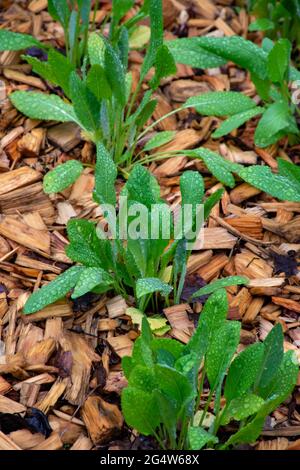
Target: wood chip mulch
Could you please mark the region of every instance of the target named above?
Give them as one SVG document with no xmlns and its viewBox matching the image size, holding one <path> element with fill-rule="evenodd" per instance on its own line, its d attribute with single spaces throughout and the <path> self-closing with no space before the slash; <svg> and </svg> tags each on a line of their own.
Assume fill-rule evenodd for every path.
<svg viewBox="0 0 300 470">
<path fill-rule="evenodd" d="M 76 125 L 33 121 L 21 115 L 11 104 L 7 96 L 13 90 L 49 90 L 49 85 L 31 73 L 30 65 L 22 63 L 19 52 L 0 53 L 0 79 L 6 86 L 1 88 L 0 133 L 0 427 L 0 449 L 88 449 L 105 447 L 110 449 L 151 448 L 154 442 L 131 433 L 124 425 L 119 406 L 120 392 L 126 384 L 119 359 L 129 354 L 138 333 L 126 315 L 126 302 L 120 297 L 106 298 L 89 295 L 75 302 L 66 299 L 30 316 L 22 316 L 22 307 L 32 291 L 55 277 L 71 264 L 64 251 L 67 241 L 65 227 L 71 217 L 99 220 L 97 205 L 92 201 L 93 169 L 87 168 L 71 189 L 50 197 L 42 192 L 42 176 L 58 164 L 74 158 L 93 165 L 96 153 L 92 144 L 83 140 Z M 204 246 L 191 256 L 188 267 L 188 279 L 207 283 L 218 278 L 237 274 L 249 276 L 249 286 L 228 288 L 230 307 L 229 318 L 242 321 L 241 348 L 265 337 L 275 323 L 281 322 L 285 333 L 284 350 L 294 350 L 300 361 L 300 273 L 298 269 L 300 258 L 300 203 L 281 202 L 244 183 L 238 183 L 234 189 L 226 191 L 219 205 L 215 207 L 206 226 Z M 262 160 L 272 168 L 277 167 L 276 156 L 288 155 L 296 164 L 300 161 L 299 147 L 287 147 L 286 141 L 264 150 L 255 148 L 253 142 L 254 122 L 218 142 L 210 138 L 218 119 L 191 114 L 189 109 L 160 122 L 156 130 L 177 130 L 177 136 L 164 150 L 194 148 L 201 145 L 217 151 L 228 160 L 244 164 L 256 164 Z M 244 9 L 236 10 L 232 0 L 164 0 L 166 38 L 211 34 L 217 36 L 238 34 L 246 37 L 249 19 Z M 154 117 L 158 117 L 179 106 L 190 96 L 211 90 L 239 90 L 251 97 L 255 97 L 255 90 L 246 73 L 231 64 L 204 72 L 179 64 L 176 76 L 166 80 L 157 93 L 158 105 Z M 4 0 L 0 15 L 0 27 L 23 33 L 32 33 L 40 40 L 49 41 L 58 48 L 63 48 L 63 32 L 47 13 L 47 0 L 14 1 Z M 267 422 L 256 449 L 300 449 L 300 395 L 297 387 L 291 400 L 280 407 Z M 189 160 L 183 156 L 150 166 L 162 186 L 162 195 L 171 205 L 179 203 L 179 175 L 186 169 L 198 169 L 204 176 L 208 195 L 221 186 L 209 173 L 202 163 Z M 193 307 L 183 304 L 164 311 L 171 326 L 170 336 L 186 343 L 190 337 L 202 306 L 197 302 Z M 142 56 L 141 52 L 133 51 L 130 62 L 133 76 L 137 78 Z M 111 6 L 109 1 L 102 1 L 97 17 L 98 26 Z M 31 434 L 30 425 L 34 417 L 39 422 L 40 432 Z M 258 43 L 262 37 L 251 34 Z"/>
</svg>

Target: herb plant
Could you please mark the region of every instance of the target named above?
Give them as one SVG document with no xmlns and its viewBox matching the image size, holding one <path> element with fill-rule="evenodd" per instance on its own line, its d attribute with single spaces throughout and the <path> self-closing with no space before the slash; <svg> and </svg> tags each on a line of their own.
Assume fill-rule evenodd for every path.
<svg viewBox="0 0 300 470">
<path fill-rule="evenodd" d="M 191 250 L 186 247 L 187 241 L 194 242 L 200 227 L 196 225 L 196 219 L 199 215 L 197 205 L 202 204 L 204 197 L 204 180 L 198 172 L 187 171 L 180 177 L 180 186 L 183 206 L 189 204 L 191 209 L 190 215 L 191 223 L 187 230 L 183 229 L 177 233 L 166 204 L 160 197 L 160 189 L 156 179 L 147 169 L 140 165 L 134 167 L 120 195 L 118 217 L 114 218 L 117 200 L 114 186 L 117 173 L 117 169 L 109 154 L 103 145 L 99 143 L 95 180 L 94 200 L 101 205 L 105 204 L 105 219 L 109 226 L 109 236 L 93 223 L 86 220 L 70 220 L 67 226 L 67 230 L 70 243 L 66 249 L 67 255 L 79 266 L 73 266 L 51 282 L 32 294 L 24 308 L 24 313 L 32 313 L 63 297 L 72 289 L 72 298 L 77 298 L 90 291 L 98 293 L 113 290 L 127 298 L 128 294 L 133 294 L 136 300 L 136 304 L 141 311 L 145 311 L 150 301 L 154 311 L 156 312 L 160 294 L 168 305 L 171 291 L 175 303 L 179 303 L 185 277 L 187 261 Z M 219 200 L 224 191 L 218 190 L 204 202 L 204 218 L 208 217 L 211 209 Z M 142 206 L 140 210 L 146 213 L 146 221 L 143 225 L 137 215 L 130 212 L 136 202 Z M 159 223 L 157 235 L 152 236 L 153 219 L 151 209 L 154 204 Z M 46 178 L 48 191 L 57 190 L 57 178 Z M 130 232 L 130 222 L 136 223 L 138 236 Z M 170 232 L 165 235 L 162 230 L 167 224 L 169 219 Z M 62 165 L 60 169 L 60 178 L 69 178 L 69 172 L 61 173 Z M 237 283 L 245 278 L 237 278 L 233 277 L 231 284 Z M 126 203 L 126 211 L 122 212 L 121 205 Z M 189 230 L 193 231 L 189 238 Z"/>
<path fill-rule="evenodd" d="M 80 126 L 85 137 L 97 144 L 101 142 L 111 154 L 117 165 L 130 167 L 133 162 L 143 126 L 151 116 L 158 101 L 151 97 L 163 78 L 176 72 L 176 67 L 172 56 L 163 41 L 163 21 L 161 0 L 150 0 L 145 2 L 137 15 L 120 26 L 119 23 L 134 2 L 115 0 L 113 4 L 109 38 L 95 32 L 89 35 L 87 42 L 87 54 L 80 74 L 68 59 L 53 49 L 49 50 L 47 62 L 43 62 L 34 57 L 25 56 L 26 60 L 33 66 L 33 71 L 45 79 L 59 86 L 63 91 L 65 100 L 56 95 L 18 91 L 10 95 L 11 102 L 22 112 L 31 118 L 60 121 L 73 121 Z M 139 81 L 134 90 L 132 88 L 132 75 L 128 70 L 129 36 L 139 20 L 145 17 L 149 12 L 151 31 L 150 42 L 141 69 Z M 26 47 L 31 40 L 36 44 L 36 40 L 31 38 L 0 31 L 1 48 L 8 49 Z M 140 99 L 140 95 L 145 78 L 153 66 L 155 70 L 154 76 L 148 81 L 148 89 Z"/>
<path fill-rule="evenodd" d="M 300 4 L 299 0 L 249 0 L 249 10 L 257 18 L 249 25 L 249 31 L 263 31 L 267 37 L 273 39 L 286 38 L 293 42 L 298 46 L 300 42 Z"/>
<path fill-rule="evenodd" d="M 191 61 L 188 50 L 189 44 L 194 48 L 198 47 L 198 67 L 207 68 L 206 54 L 202 60 L 202 50 L 207 54 L 212 54 L 225 62 L 231 61 L 250 72 L 252 80 L 262 101 L 262 106 L 256 106 L 253 100 L 252 105 L 238 111 L 236 109 L 236 105 L 244 100 L 244 95 L 236 92 L 236 99 L 231 103 L 227 101 L 227 92 L 219 92 L 207 94 L 207 99 L 213 103 L 215 108 L 220 108 L 218 113 L 212 111 L 208 113 L 198 110 L 203 114 L 221 116 L 229 116 L 213 134 L 214 138 L 219 138 L 229 133 L 243 124 L 250 119 L 256 116 L 262 115 L 255 132 L 255 145 L 263 148 L 275 143 L 283 137 L 288 135 L 292 140 L 299 139 L 299 131 L 295 116 L 297 109 L 296 105 L 292 102 L 292 96 L 289 90 L 289 80 L 296 80 L 299 76 L 299 72 L 290 65 L 291 45 L 287 39 L 281 39 L 275 43 L 266 39 L 261 48 L 239 36 L 221 38 L 205 37 L 184 39 L 183 48 L 178 53 L 182 39 L 169 42 L 169 48 L 176 60 L 195 65 L 196 61 L 194 54 Z M 227 111 L 223 106 L 226 102 L 228 106 Z"/>
<path fill-rule="evenodd" d="M 219 289 L 209 297 L 201 313 L 197 329 L 188 344 L 184 345 L 174 339 L 153 337 L 146 318 L 143 319 L 142 334 L 135 342 L 132 357 L 123 357 L 122 366 L 129 385 L 122 392 L 122 410 L 127 424 L 143 434 L 154 436 L 162 449 L 199 450 L 205 447 L 220 449 L 227 449 L 238 443 L 254 443 L 261 431 L 266 417 L 288 398 L 296 383 L 298 374 L 298 364 L 293 351 L 283 352 L 283 336 L 281 324 L 277 324 L 270 332 L 264 342 L 251 345 L 235 356 L 240 336 L 240 322 L 226 320 L 228 309 L 227 295 L 225 289 Z M 228 423 L 232 425 L 230 431 L 225 428 Z M 209 387 L 209 394 L 205 393 L 207 388 L 206 382 Z"/>
</svg>

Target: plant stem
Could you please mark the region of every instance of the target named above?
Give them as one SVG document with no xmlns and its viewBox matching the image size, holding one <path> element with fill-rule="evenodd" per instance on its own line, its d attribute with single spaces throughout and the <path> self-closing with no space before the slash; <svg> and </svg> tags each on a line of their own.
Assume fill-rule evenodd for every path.
<svg viewBox="0 0 300 470">
<path fill-rule="evenodd" d="M 201 426 L 204 420 L 210 404 L 212 399 L 213 393 L 213 388 L 210 392 L 204 409 L 200 420 L 199 426 Z"/>
</svg>

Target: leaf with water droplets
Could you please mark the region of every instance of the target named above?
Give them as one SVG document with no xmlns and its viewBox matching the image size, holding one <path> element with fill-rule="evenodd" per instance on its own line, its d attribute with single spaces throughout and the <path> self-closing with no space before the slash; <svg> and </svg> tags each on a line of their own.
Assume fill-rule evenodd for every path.
<svg viewBox="0 0 300 470">
<path fill-rule="evenodd" d="M 76 284 L 81 274 L 85 269 L 84 267 L 80 266 L 74 266 L 69 269 L 62 274 L 58 276 L 55 280 L 51 282 L 34 292 L 29 298 L 25 305 L 23 310 L 25 314 L 28 314 L 36 312 L 64 297 Z"/>
<path fill-rule="evenodd" d="M 214 444 L 218 442 L 218 438 L 205 430 L 201 427 L 197 427 L 191 426 L 188 431 L 189 449 L 190 450 L 201 450 L 205 445 L 209 443 Z"/>
<path fill-rule="evenodd" d="M 264 400 L 260 397 L 254 394 L 250 394 L 244 396 L 233 399 L 226 408 L 224 413 L 222 415 L 221 424 L 226 425 L 233 419 L 240 421 L 256 413 L 261 407 L 264 403 Z"/>
<path fill-rule="evenodd" d="M 56 193 L 62 191 L 68 187 L 76 181 L 82 173 L 83 169 L 81 162 L 74 160 L 70 160 L 65 163 L 60 165 L 59 165 L 53 170 L 47 173 L 44 178 L 43 183 L 43 188 L 45 193 Z"/>
<path fill-rule="evenodd" d="M 192 295 L 192 299 L 193 298 L 205 295 L 210 294 L 217 290 L 225 287 L 244 284 L 248 284 L 249 281 L 248 278 L 241 276 L 230 276 L 228 277 L 223 279 L 219 279 L 201 288 Z"/>
<path fill-rule="evenodd" d="M 37 47 L 41 49 L 46 49 L 46 47 L 39 41 L 30 35 L 26 34 L 17 33 L 2 29 L 0 31 L 0 51 L 16 51 L 26 49 L 32 47 Z"/>
<path fill-rule="evenodd" d="M 79 124 L 74 112 L 73 107 L 62 100 L 62 99 L 55 95 L 48 95 L 43 93 L 35 92 L 17 91 L 10 94 L 10 99 L 14 106 L 21 112 L 32 119 L 51 120 L 63 122 L 73 121 Z"/>
<path fill-rule="evenodd" d="M 197 111 L 201 114 L 209 116 L 224 116 L 229 115 L 229 116 L 246 111 L 256 107 L 256 103 L 250 98 L 240 92 L 228 91 L 220 91 L 216 92 L 209 92 L 189 98 L 184 105 L 186 107 L 195 107 Z"/>
<path fill-rule="evenodd" d="M 81 273 L 71 297 L 75 299 L 91 291 L 97 287 L 97 290 L 103 292 L 107 291 L 111 287 L 113 283 L 113 279 L 106 271 L 101 268 L 91 267 L 87 268 Z"/>
<path fill-rule="evenodd" d="M 141 278 L 143 279 L 138 279 L 136 285 L 136 296 L 138 299 L 143 296 L 149 294 L 156 292 L 160 292 L 163 296 L 165 296 L 169 295 L 172 290 L 172 287 L 168 284 L 164 282 L 163 282 L 158 278 Z"/>
</svg>

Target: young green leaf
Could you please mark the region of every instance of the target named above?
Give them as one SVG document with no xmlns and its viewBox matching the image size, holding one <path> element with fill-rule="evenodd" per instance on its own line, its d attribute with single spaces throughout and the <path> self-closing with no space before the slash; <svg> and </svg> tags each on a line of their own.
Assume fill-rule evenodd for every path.
<svg viewBox="0 0 300 470">
<path fill-rule="evenodd" d="M 212 434 L 206 431 L 201 427 L 197 427 L 191 426 L 188 431 L 189 449 L 192 450 L 200 450 L 206 445 L 210 443 L 211 444 L 215 444 L 218 442 L 218 438 Z"/>
<path fill-rule="evenodd" d="M 131 172 L 125 187 L 128 192 L 128 196 L 129 200 L 142 204 L 149 208 L 160 201 L 160 188 L 156 179 L 148 170 L 141 165 L 136 164 Z"/>
<path fill-rule="evenodd" d="M 269 31 L 273 29 L 274 29 L 275 25 L 273 21 L 272 21 L 267 18 L 259 18 L 251 23 L 250 24 L 248 29 L 250 32 L 255 31 Z"/>
<path fill-rule="evenodd" d="M 279 323 L 274 326 L 264 341 L 264 354 L 262 363 L 257 375 L 254 388 L 255 393 L 257 393 L 261 396 L 264 396 L 264 391 L 268 386 L 272 380 L 275 376 L 278 370 L 283 358 L 283 334 L 282 327 Z"/>
<path fill-rule="evenodd" d="M 177 68 L 173 57 L 166 45 L 162 44 L 158 49 L 156 53 L 155 60 L 155 73 L 154 77 L 150 80 L 150 85 L 152 89 L 156 89 L 159 86 L 161 79 L 176 74 Z"/>
<path fill-rule="evenodd" d="M 295 133 L 297 129 L 292 125 L 291 121 L 290 110 L 288 106 L 285 102 L 281 101 L 277 101 L 269 106 L 265 112 L 260 120 L 255 132 L 255 144 L 259 147 L 263 148 L 268 146 L 276 142 L 285 135 L 289 133 Z"/>
<path fill-rule="evenodd" d="M 70 10 L 69 10 L 67 2 L 64 0 L 48 0 L 48 10 L 53 19 L 61 23 L 64 29 L 67 29 L 70 16 Z"/>
<path fill-rule="evenodd" d="M 127 424 L 141 433 L 145 435 L 152 435 L 158 426 L 160 421 L 159 409 L 156 405 L 155 395 L 153 393 L 145 392 L 135 387 L 128 387 L 123 389 L 121 399 L 122 412 Z"/>
<path fill-rule="evenodd" d="M 99 65 L 104 68 L 105 60 L 105 52 L 106 46 L 105 42 L 102 37 L 98 34 L 94 32 L 95 33 L 93 33 L 89 35 L 88 44 L 88 49 L 89 59 L 92 66 L 95 65 Z"/>
<path fill-rule="evenodd" d="M 209 171 L 221 182 L 226 185 L 233 188 L 235 184 L 235 180 L 231 172 L 237 172 L 243 168 L 241 165 L 230 162 L 226 160 L 218 154 L 206 148 L 203 147 L 195 150 L 186 151 L 186 155 L 191 157 L 198 158 L 204 161 L 205 164 Z"/>
<path fill-rule="evenodd" d="M 257 376 L 262 364 L 264 353 L 264 345 L 261 343 L 256 343 L 246 348 L 231 363 L 225 384 L 224 395 L 227 401 L 228 402 L 243 395 L 248 392 L 250 388 L 253 384 Z"/>
<path fill-rule="evenodd" d="M 138 279 L 136 283 L 136 296 L 138 299 L 145 295 L 150 294 L 155 292 L 159 292 L 164 296 L 165 296 L 169 295 L 173 288 L 166 283 L 157 278 L 141 278 L 143 279 Z"/>
<path fill-rule="evenodd" d="M 102 143 L 97 144 L 97 160 L 96 165 L 95 180 L 94 199 L 100 204 L 110 204 L 115 206 L 116 202 L 115 183 L 117 175 L 117 168 L 110 155 Z"/>
<path fill-rule="evenodd" d="M 300 202 L 300 194 L 299 185 L 292 180 L 284 176 L 274 174 L 269 167 L 265 166 L 258 166 L 254 165 L 247 168 L 240 170 L 238 174 L 242 179 L 251 185 L 276 197 L 282 200 L 292 201 L 296 202 Z"/>
<path fill-rule="evenodd" d="M 167 41 L 166 44 L 173 56 L 176 62 L 179 63 L 188 65 L 192 67 L 204 69 L 212 68 L 221 66 L 226 63 L 226 59 L 223 58 L 215 54 L 208 52 L 200 46 L 198 37 L 192 37 L 190 38 L 183 38 Z"/>
<path fill-rule="evenodd" d="M 230 37 L 224 37 L 220 38 L 214 37 L 202 37 L 198 39 L 199 46 L 208 52 L 216 55 L 228 61 L 232 61 L 236 64 L 263 79 L 267 79 L 267 53 L 262 49 L 252 42 L 247 40 L 240 36 L 232 36 Z"/>
<path fill-rule="evenodd" d="M 75 220 L 77 219 L 71 219 L 67 225 L 68 236 L 70 243 L 66 248 L 67 256 L 73 260 L 73 261 L 81 263 L 87 267 L 102 267 L 107 270 L 111 269 L 113 262 L 113 256 L 109 240 L 100 240 L 97 235 L 95 224 L 85 219 Z"/>
<path fill-rule="evenodd" d="M 75 112 L 78 119 L 81 123 L 81 126 L 88 130 L 93 132 L 97 132 L 99 125 L 100 113 L 100 109 L 99 104 L 84 82 L 80 78 L 76 72 L 72 72 L 70 76 L 70 89 L 71 97 Z"/>
<path fill-rule="evenodd" d="M 131 9 L 134 4 L 134 0 L 113 0 L 112 3 L 112 12 L 114 20 L 115 20 L 117 24 L 127 12 Z"/>
<path fill-rule="evenodd" d="M 110 85 L 112 92 L 120 106 L 124 107 L 126 103 L 126 94 L 125 75 L 124 71 L 123 66 L 118 56 L 111 45 L 107 41 L 106 45 L 104 59 L 105 67 L 104 65 L 107 80 Z"/>
<path fill-rule="evenodd" d="M 158 49 L 163 43 L 163 23 L 162 4 L 162 0 L 149 0 L 149 6 L 150 26 L 151 30 L 150 41 L 145 58 L 143 64 L 141 68 L 140 76 L 140 80 L 143 80 L 152 66 L 154 65 L 156 54 Z"/>
<path fill-rule="evenodd" d="M 220 289 L 214 292 L 207 300 L 201 313 L 197 329 L 184 349 L 186 353 L 195 352 L 201 360 L 213 338 L 224 323 L 228 312 L 228 303 L 226 289 Z"/>
<path fill-rule="evenodd" d="M 62 99 L 55 95 L 47 95 L 43 93 L 35 92 L 16 91 L 10 95 L 10 99 L 14 106 L 21 112 L 32 119 L 53 120 L 63 122 L 73 121 L 79 124 L 79 122 L 74 112 L 73 107 L 62 100 Z"/>
<path fill-rule="evenodd" d="M 175 137 L 176 133 L 175 131 L 163 131 L 158 133 L 147 142 L 143 149 L 143 151 L 147 152 L 153 149 L 161 146 L 169 142 Z"/>
<path fill-rule="evenodd" d="M 96 287 L 100 287 L 102 292 L 104 292 L 112 287 L 113 282 L 113 278 L 105 271 L 101 268 L 91 267 L 85 269 L 80 275 L 76 283 L 76 285 L 71 297 L 75 299 L 91 291 Z"/>
<path fill-rule="evenodd" d="M 233 321 L 226 321 L 219 329 L 217 334 L 213 337 L 208 349 L 206 359 L 206 364 L 207 376 L 212 390 L 215 390 L 222 382 L 228 367 L 239 343 L 240 331 L 241 326 L 239 322 Z"/>
<path fill-rule="evenodd" d="M 286 39 L 279 39 L 270 52 L 268 56 L 268 60 L 267 64 L 268 70 L 268 76 L 271 81 L 275 83 L 281 83 L 287 75 L 289 67 L 290 61 L 291 47 L 291 43 Z"/>
<path fill-rule="evenodd" d="M 39 41 L 32 36 L 31 35 L 12 32 L 7 30 L 1 29 L 0 32 L 0 51 L 16 51 L 26 49 L 32 47 L 37 47 L 41 49 L 45 49 L 48 48 Z"/>
<path fill-rule="evenodd" d="M 263 113 L 265 109 L 257 106 L 253 108 L 233 115 L 227 119 L 223 121 L 216 131 L 211 136 L 215 138 L 219 138 L 223 136 L 228 134 L 234 130 L 238 128 L 246 122 L 254 117 Z"/>
<path fill-rule="evenodd" d="M 197 111 L 201 114 L 209 116 L 222 116 L 227 115 L 231 116 L 251 109 L 256 107 L 256 103 L 249 97 L 239 92 L 227 91 L 218 91 L 214 92 L 209 92 L 189 98 L 184 105 L 186 107 L 195 107 Z"/>
<path fill-rule="evenodd" d="M 289 179 L 289 180 L 294 186 L 299 188 L 299 195 L 300 193 L 300 167 L 292 163 L 281 158 L 277 158 L 278 166 L 278 170 L 280 175 Z"/>
<path fill-rule="evenodd" d="M 62 191 L 68 187 L 76 181 L 82 173 L 83 169 L 82 163 L 76 160 L 70 160 L 65 163 L 59 165 L 54 169 L 46 174 L 43 181 L 43 188 L 45 193 L 56 193 Z"/>
<path fill-rule="evenodd" d="M 249 281 L 248 278 L 241 276 L 230 276 L 228 277 L 223 279 L 219 279 L 201 288 L 192 295 L 192 298 L 194 298 L 205 295 L 210 294 L 221 288 L 225 288 L 226 287 L 235 285 L 248 284 Z"/>
<path fill-rule="evenodd" d="M 206 220 L 209 216 L 211 211 L 215 205 L 219 202 L 222 197 L 224 193 L 224 189 L 222 188 L 217 190 L 213 193 L 205 200 L 204 205 L 204 220 Z"/>
<path fill-rule="evenodd" d="M 222 415 L 221 422 L 222 425 L 226 425 L 233 419 L 241 421 L 256 413 L 261 407 L 264 403 L 264 400 L 260 397 L 256 395 L 252 394 L 247 395 L 238 397 L 233 399 L 225 409 L 225 411 Z"/>
<path fill-rule="evenodd" d="M 129 45 L 131 49 L 138 49 L 142 48 L 149 42 L 150 38 L 151 32 L 149 27 L 145 25 L 139 25 L 134 29 L 130 35 L 129 40 Z"/>
<path fill-rule="evenodd" d="M 103 67 L 98 64 L 91 65 L 91 67 L 87 75 L 86 85 L 89 89 L 97 99 L 99 101 L 102 99 L 109 99 L 112 93 L 111 89 L 106 77 Z"/>
<path fill-rule="evenodd" d="M 25 305 L 23 310 L 25 314 L 34 313 L 62 298 L 75 286 L 80 276 L 85 269 L 84 267 L 80 266 L 75 266 L 70 268 L 62 274 L 58 276 L 55 280 L 39 289 L 32 294 L 29 298 Z"/>
</svg>

